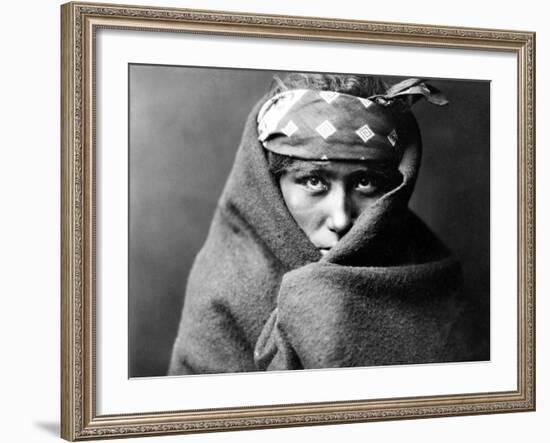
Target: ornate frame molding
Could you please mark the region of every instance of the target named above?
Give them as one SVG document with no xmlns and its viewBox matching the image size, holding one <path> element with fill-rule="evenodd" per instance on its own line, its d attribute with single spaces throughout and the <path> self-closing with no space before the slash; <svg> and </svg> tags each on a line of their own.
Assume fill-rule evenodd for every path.
<svg viewBox="0 0 550 443">
<path fill-rule="evenodd" d="M 62 283 L 61 312 L 62 322 L 61 355 L 61 436 L 70 441 L 99 438 L 326 424 L 523 411 L 533 411 L 535 407 L 535 34 L 530 32 L 495 30 L 268 15 L 82 3 L 76 2 L 62 5 L 61 69 L 62 83 L 61 137 L 62 143 L 61 245 Z M 183 32 L 296 39 L 307 39 L 450 48 L 465 48 L 514 52 L 518 58 L 518 380 L 517 391 L 479 394 L 272 406 L 109 416 L 97 416 L 95 405 L 95 220 L 94 122 L 95 108 L 94 85 L 94 32 L 102 27 L 163 32 Z"/>
</svg>

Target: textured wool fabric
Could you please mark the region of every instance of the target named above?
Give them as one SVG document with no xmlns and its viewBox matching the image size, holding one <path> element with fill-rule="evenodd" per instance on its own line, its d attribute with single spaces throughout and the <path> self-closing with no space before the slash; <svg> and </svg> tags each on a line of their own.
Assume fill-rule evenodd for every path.
<svg viewBox="0 0 550 443">
<path fill-rule="evenodd" d="M 189 277 L 178 335 L 175 341 L 169 371 L 170 375 L 186 374 L 382 365 L 470 360 L 469 349 L 461 319 L 464 308 L 461 294 L 462 282 L 460 266 L 441 242 L 407 206 L 419 168 L 421 145 L 419 131 L 412 112 L 404 112 L 400 118 L 400 135 L 403 151 L 399 167 L 403 180 L 399 186 L 382 197 L 359 217 L 348 233 L 323 257 L 298 226 L 287 209 L 275 179 L 269 171 L 264 149 L 258 138 L 256 118 L 263 99 L 252 111 L 248 119 L 234 165 L 214 216 L 205 245 L 197 256 Z"/>
</svg>

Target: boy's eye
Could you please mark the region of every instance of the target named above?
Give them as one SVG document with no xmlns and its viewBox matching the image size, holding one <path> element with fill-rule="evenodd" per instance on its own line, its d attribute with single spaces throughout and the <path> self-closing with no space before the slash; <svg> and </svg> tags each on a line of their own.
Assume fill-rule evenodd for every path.
<svg viewBox="0 0 550 443">
<path fill-rule="evenodd" d="M 365 175 L 359 178 L 356 183 L 356 189 L 360 192 L 368 194 L 373 193 L 377 191 L 379 187 L 377 181 L 375 177 Z"/>
<path fill-rule="evenodd" d="M 315 176 L 310 176 L 312 177 L 307 177 L 303 179 L 303 184 L 309 189 L 313 191 L 318 192 L 324 191 L 327 189 L 327 185 L 323 179 L 319 177 Z"/>
</svg>

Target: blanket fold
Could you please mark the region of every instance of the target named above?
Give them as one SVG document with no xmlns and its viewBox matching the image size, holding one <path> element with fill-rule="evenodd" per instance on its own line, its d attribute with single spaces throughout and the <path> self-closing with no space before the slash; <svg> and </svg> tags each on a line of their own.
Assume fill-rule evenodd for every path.
<svg viewBox="0 0 550 443">
<path fill-rule="evenodd" d="M 451 337 L 452 329 L 464 309 L 460 294 L 462 284 L 458 263 L 451 258 L 435 263 L 389 268 L 364 268 L 340 266 L 322 262 L 309 265 L 285 274 L 279 293 L 278 308 L 267 323 L 256 345 L 256 361 L 259 368 L 272 370 L 289 369 L 346 367 L 457 361 L 463 356 L 463 351 Z"/>
</svg>

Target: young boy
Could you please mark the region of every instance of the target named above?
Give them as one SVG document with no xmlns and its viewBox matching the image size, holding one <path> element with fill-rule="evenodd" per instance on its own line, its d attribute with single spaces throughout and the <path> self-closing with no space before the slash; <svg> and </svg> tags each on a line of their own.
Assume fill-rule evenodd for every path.
<svg viewBox="0 0 550 443">
<path fill-rule="evenodd" d="M 389 89 L 377 78 L 351 75 L 291 74 L 277 85 L 251 112 L 236 159 L 202 250 L 198 254 L 190 274 L 179 331 L 173 349 L 169 374 L 185 374 L 385 365 L 469 360 L 470 348 L 459 321 L 463 310 L 461 267 L 435 235 L 407 207 L 419 167 L 421 150 L 420 133 L 410 107 L 419 97 L 439 105 L 447 103 L 439 91 L 417 79 L 405 80 Z"/>
</svg>

